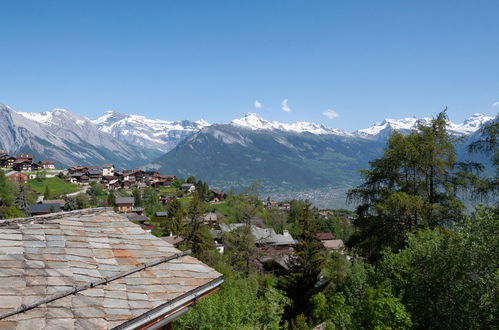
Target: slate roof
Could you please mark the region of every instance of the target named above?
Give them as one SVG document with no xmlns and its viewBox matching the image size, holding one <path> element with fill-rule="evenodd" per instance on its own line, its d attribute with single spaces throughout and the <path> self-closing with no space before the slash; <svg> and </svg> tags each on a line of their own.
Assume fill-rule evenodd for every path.
<svg viewBox="0 0 499 330">
<path fill-rule="evenodd" d="M 29 212 L 32 213 L 48 213 L 52 209 L 56 212 L 62 211 L 61 210 L 61 205 L 58 203 L 47 203 L 43 204 L 33 204 L 29 205 Z"/>
<path fill-rule="evenodd" d="M 286 231 L 282 234 L 277 234 L 274 229 L 270 228 L 261 228 L 251 225 L 251 232 L 254 237 L 257 244 L 282 245 L 293 245 L 298 242 Z M 220 224 L 220 228 L 222 232 L 230 232 L 236 229 L 247 225 L 243 223 L 235 223 L 233 224 Z"/>
<path fill-rule="evenodd" d="M 215 288 L 221 284 L 221 275 L 191 256 L 179 256 L 180 251 L 161 239 L 146 232 L 109 208 L 99 208 L 10 220 L 0 221 L 0 328 L 19 329 L 61 328 L 108 329 L 124 323 L 145 322 L 145 312 L 160 313 L 191 298 L 196 292 Z M 69 290 L 82 285 L 88 285 L 84 290 L 38 306 L 30 310 L 3 318 L 2 314 L 20 306 Z M 89 283 L 104 279 L 110 280 L 105 284 L 100 284 L 90 287 Z M 156 264 L 162 257 L 170 257 L 175 259 Z M 135 268 L 146 263 L 150 264 L 149 268 Z M 108 277 L 116 275 L 124 275 L 116 280 Z M 132 270 L 137 270 L 131 274 L 124 273 Z"/>
<path fill-rule="evenodd" d="M 323 243 L 323 244 L 326 249 L 339 250 L 345 248 L 343 240 L 325 240 L 321 242 Z"/>
<path fill-rule="evenodd" d="M 125 204 L 134 204 L 134 197 L 116 197 L 115 203 L 116 205 Z"/>
</svg>

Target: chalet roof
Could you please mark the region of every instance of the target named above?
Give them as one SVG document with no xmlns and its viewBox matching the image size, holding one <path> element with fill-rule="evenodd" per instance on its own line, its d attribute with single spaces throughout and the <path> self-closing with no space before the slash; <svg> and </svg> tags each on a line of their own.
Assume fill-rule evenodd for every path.
<svg viewBox="0 0 499 330">
<path fill-rule="evenodd" d="M 29 205 L 29 212 L 32 213 L 49 213 L 52 208 L 55 212 L 57 212 L 61 211 L 61 205 L 58 203 L 48 203 L 46 204 L 33 204 Z"/>
<path fill-rule="evenodd" d="M 134 197 L 116 197 L 115 203 L 116 205 L 125 204 L 134 204 L 135 200 L 134 201 Z"/>
<path fill-rule="evenodd" d="M 136 328 L 161 317 L 182 310 L 199 296 L 210 292 L 221 284 L 221 274 L 192 257 L 188 256 L 161 239 L 153 236 L 108 208 L 99 208 L 10 220 L 0 221 L 0 297 L 0 328 L 23 329 L 55 328 L 108 329 L 118 326 L 129 326 Z"/>
<path fill-rule="evenodd" d="M 261 228 L 251 225 L 251 232 L 254 237 L 257 244 L 280 245 L 293 245 L 298 242 L 286 231 L 282 234 L 277 234 L 274 229 L 270 228 Z M 222 232 L 230 232 L 236 229 L 247 225 L 243 223 L 235 223 L 233 224 L 220 224 L 220 228 Z"/>
<path fill-rule="evenodd" d="M 338 250 L 344 248 L 344 244 L 343 240 L 326 240 L 321 242 L 323 243 L 323 244 L 326 249 Z"/>
<path fill-rule="evenodd" d="M 133 221 L 142 222 L 151 220 L 148 217 L 140 215 L 136 213 L 127 213 L 126 216 L 128 220 Z"/>
<path fill-rule="evenodd" d="M 319 240 L 323 241 L 324 240 L 334 240 L 334 236 L 333 234 L 329 232 L 324 232 L 326 233 L 317 233 L 316 236 Z"/>
<path fill-rule="evenodd" d="M 168 212 L 156 212 L 155 215 L 157 217 L 166 217 L 168 216 Z"/>
<path fill-rule="evenodd" d="M 52 160 L 42 160 L 38 162 L 41 164 L 53 165 L 56 163 Z"/>
<path fill-rule="evenodd" d="M 42 199 L 41 204 L 58 204 L 62 207 L 64 207 L 66 203 L 66 201 L 62 199 L 58 199 L 60 200 L 43 200 Z"/>
<path fill-rule="evenodd" d="M 105 169 L 109 169 L 114 168 L 114 165 L 110 164 L 104 164 L 103 167 Z"/>
<path fill-rule="evenodd" d="M 101 170 L 98 168 L 94 168 L 96 169 L 89 169 L 88 172 L 90 175 L 99 175 L 101 174 Z"/>
</svg>

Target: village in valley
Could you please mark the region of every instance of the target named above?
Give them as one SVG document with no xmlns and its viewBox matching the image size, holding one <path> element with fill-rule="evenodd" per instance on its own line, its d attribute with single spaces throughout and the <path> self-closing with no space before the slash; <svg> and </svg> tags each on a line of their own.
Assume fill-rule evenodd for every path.
<svg viewBox="0 0 499 330">
<path fill-rule="evenodd" d="M 188 232 L 187 228 L 193 224 L 205 227 L 211 238 L 211 248 L 223 254 L 226 248 L 225 243 L 228 234 L 244 227 L 248 228 L 251 235 L 255 253 L 255 261 L 261 271 L 277 273 L 287 270 L 289 258 L 297 241 L 293 236 L 293 225 L 289 218 L 298 208 L 303 207 L 303 202 L 295 201 L 279 202 L 269 199 L 258 199 L 258 192 L 253 189 L 250 193 L 246 191 L 236 194 L 209 188 L 208 184 L 191 176 L 185 179 L 170 175 L 162 175 L 155 171 L 146 171 L 138 169 L 126 170 L 118 170 L 111 163 L 100 166 L 75 165 L 65 169 L 57 169 L 53 160 L 41 160 L 36 162 L 32 154 L 18 154 L 12 157 L 0 149 L 0 165 L 8 179 L 21 187 L 20 192 L 24 204 L 17 205 L 21 212 L 18 216 L 34 216 L 89 208 L 110 207 L 130 221 L 141 226 L 144 231 L 148 232 L 181 249 L 187 249 L 184 240 Z M 345 249 L 344 241 L 351 233 L 353 213 L 346 210 L 324 210 L 314 209 L 315 216 L 322 225 L 323 232 L 317 233 L 316 238 L 327 251 L 343 254 Z M 199 199 L 201 203 L 197 210 L 192 210 L 193 198 Z M 0 212 L 0 219 L 13 217 Z"/>
</svg>

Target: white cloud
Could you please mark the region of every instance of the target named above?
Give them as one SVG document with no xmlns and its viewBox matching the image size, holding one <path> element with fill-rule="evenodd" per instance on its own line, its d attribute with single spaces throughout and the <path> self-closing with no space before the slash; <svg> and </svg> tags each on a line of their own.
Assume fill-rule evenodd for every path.
<svg viewBox="0 0 499 330">
<path fill-rule="evenodd" d="M 284 99 L 281 103 L 281 109 L 286 112 L 290 112 L 292 111 L 291 109 L 288 105 L 288 99 Z"/>
<path fill-rule="evenodd" d="M 495 107 L 499 106 L 499 101 L 494 103 L 493 102 L 492 106 Z"/>
<path fill-rule="evenodd" d="M 257 108 L 262 108 L 262 103 L 257 100 L 255 100 L 254 103 L 254 107 Z"/>
<path fill-rule="evenodd" d="M 328 109 L 323 112 L 323 115 L 329 118 L 330 119 L 334 119 L 339 117 L 339 115 L 336 111 L 329 109 Z"/>
</svg>

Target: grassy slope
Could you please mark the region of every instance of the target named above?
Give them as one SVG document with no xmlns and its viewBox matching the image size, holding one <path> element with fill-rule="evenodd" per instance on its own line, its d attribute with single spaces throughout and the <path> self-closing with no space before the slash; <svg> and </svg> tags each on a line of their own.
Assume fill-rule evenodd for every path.
<svg viewBox="0 0 499 330">
<path fill-rule="evenodd" d="M 52 178 L 46 178 L 41 180 L 35 179 L 28 180 L 27 185 L 42 195 L 45 191 L 45 187 L 48 186 L 50 191 L 54 195 L 59 195 L 71 193 L 78 191 L 77 185 L 69 183 L 63 180 L 58 177 Z"/>
</svg>

